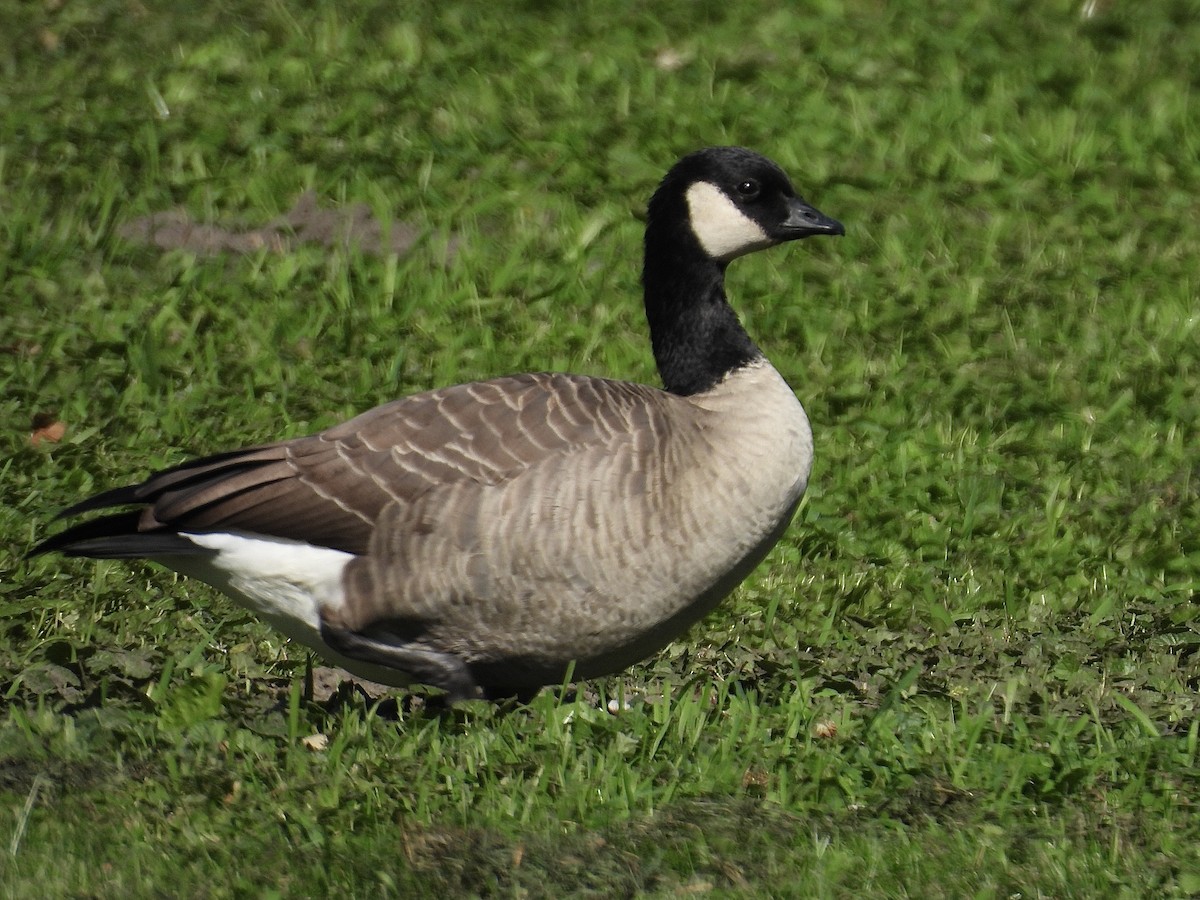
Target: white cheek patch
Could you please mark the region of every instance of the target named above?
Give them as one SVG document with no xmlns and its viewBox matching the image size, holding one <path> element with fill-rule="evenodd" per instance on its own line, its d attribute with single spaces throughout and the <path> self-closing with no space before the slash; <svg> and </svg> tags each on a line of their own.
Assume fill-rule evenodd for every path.
<svg viewBox="0 0 1200 900">
<path fill-rule="evenodd" d="M 689 187 L 686 194 L 691 228 L 707 254 L 718 261 L 727 262 L 741 255 L 772 246 L 777 242 L 771 240 L 759 225 L 747 216 L 716 186 L 708 182 L 697 182 Z"/>
</svg>

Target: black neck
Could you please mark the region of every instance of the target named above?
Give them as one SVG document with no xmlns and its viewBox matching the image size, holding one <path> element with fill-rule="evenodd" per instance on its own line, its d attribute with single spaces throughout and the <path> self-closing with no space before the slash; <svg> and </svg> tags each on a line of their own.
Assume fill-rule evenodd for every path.
<svg viewBox="0 0 1200 900">
<path fill-rule="evenodd" d="M 646 259 L 643 273 L 644 301 L 654 355 L 665 390 L 682 395 L 696 394 L 711 388 L 731 372 L 761 357 L 761 353 L 741 325 L 727 300 L 724 288 L 725 265 L 709 257 L 689 230 L 682 234 L 661 234 L 652 224 L 646 235 Z"/>
</svg>

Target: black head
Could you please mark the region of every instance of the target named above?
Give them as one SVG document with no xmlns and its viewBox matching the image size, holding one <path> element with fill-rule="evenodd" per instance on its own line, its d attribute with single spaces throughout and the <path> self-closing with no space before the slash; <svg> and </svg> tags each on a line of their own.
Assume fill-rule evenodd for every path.
<svg viewBox="0 0 1200 900">
<path fill-rule="evenodd" d="M 843 235 L 845 230 L 841 224 L 819 212 L 797 195 L 788 178 L 775 163 L 755 152 L 739 147 L 717 147 L 700 150 L 682 158 L 665 177 L 648 206 L 650 223 L 686 222 L 704 253 L 718 262 L 725 263 L 739 256 L 783 242 L 814 235 Z"/>
</svg>

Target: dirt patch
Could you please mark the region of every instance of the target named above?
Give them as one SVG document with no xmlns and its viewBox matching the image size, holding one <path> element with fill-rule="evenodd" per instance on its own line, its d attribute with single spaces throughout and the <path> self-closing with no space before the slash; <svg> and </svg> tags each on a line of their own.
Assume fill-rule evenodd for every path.
<svg viewBox="0 0 1200 900">
<path fill-rule="evenodd" d="M 164 250 L 182 249 L 200 255 L 214 255 L 222 253 L 254 254 L 264 249 L 284 254 L 299 244 L 307 243 L 357 250 L 374 255 L 403 254 L 410 250 L 421 234 L 420 229 L 410 223 L 395 221 L 386 226 L 375 217 L 369 206 L 359 203 L 336 209 L 321 208 L 314 193 L 310 191 L 301 194 L 287 213 L 260 227 L 240 228 L 197 222 L 182 208 L 155 213 L 126 222 L 118 227 L 120 237 L 136 243 L 150 244 Z"/>
<path fill-rule="evenodd" d="M 355 688 L 368 700 L 377 700 L 396 690 L 386 685 L 359 678 L 339 668 L 319 665 L 312 668 L 313 699 L 319 703 L 325 703 L 348 688 Z"/>
<path fill-rule="evenodd" d="M 0 759 L 0 794 L 27 796 L 37 784 L 39 793 L 44 792 L 44 796 L 51 797 L 64 793 L 81 793 L 92 789 L 117 777 L 118 772 L 115 766 L 106 760 L 72 760 L 51 757 L 40 759 L 18 758 Z"/>
</svg>

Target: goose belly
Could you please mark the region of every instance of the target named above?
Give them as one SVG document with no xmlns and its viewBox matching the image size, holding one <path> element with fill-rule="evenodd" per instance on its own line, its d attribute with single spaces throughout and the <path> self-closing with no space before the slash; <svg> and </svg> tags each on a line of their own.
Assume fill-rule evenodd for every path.
<svg viewBox="0 0 1200 900">
<path fill-rule="evenodd" d="M 789 526 L 807 485 L 812 459 L 812 436 L 806 414 L 790 388 L 772 367 L 765 364 L 750 371 L 737 373 L 701 401 L 713 416 L 709 437 L 673 493 L 672 513 L 657 534 L 646 533 L 645 544 L 655 559 L 664 561 L 657 578 L 642 582 L 647 590 L 639 591 L 636 584 L 626 585 L 632 602 L 627 644 L 617 646 L 593 661 L 597 671 L 616 671 L 658 650 L 714 608 L 764 559 Z"/>
<path fill-rule="evenodd" d="M 475 561 L 477 591 L 462 609 L 443 619 L 428 639 L 483 671 L 493 667 L 504 677 L 503 668 L 518 661 L 530 680 L 555 681 L 573 661 L 577 675 L 584 678 L 617 671 L 655 652 L 712 609 L 761 561 L 787 528 L 806 486 L 812 457 L 812 439 L 805 413 L 786 383 L 768 365 L 726 385 L 727 391 L 699 399 L 704 405 L 689 440 L 656 447 L 650 453 L 577 455 L 566 468 L 539 473 L 487 498 L 479 518 L 484 524 L 483 559 Z M 530 512 L 519 524 L 501 513 L 505 508 Z"/>
</svg>

